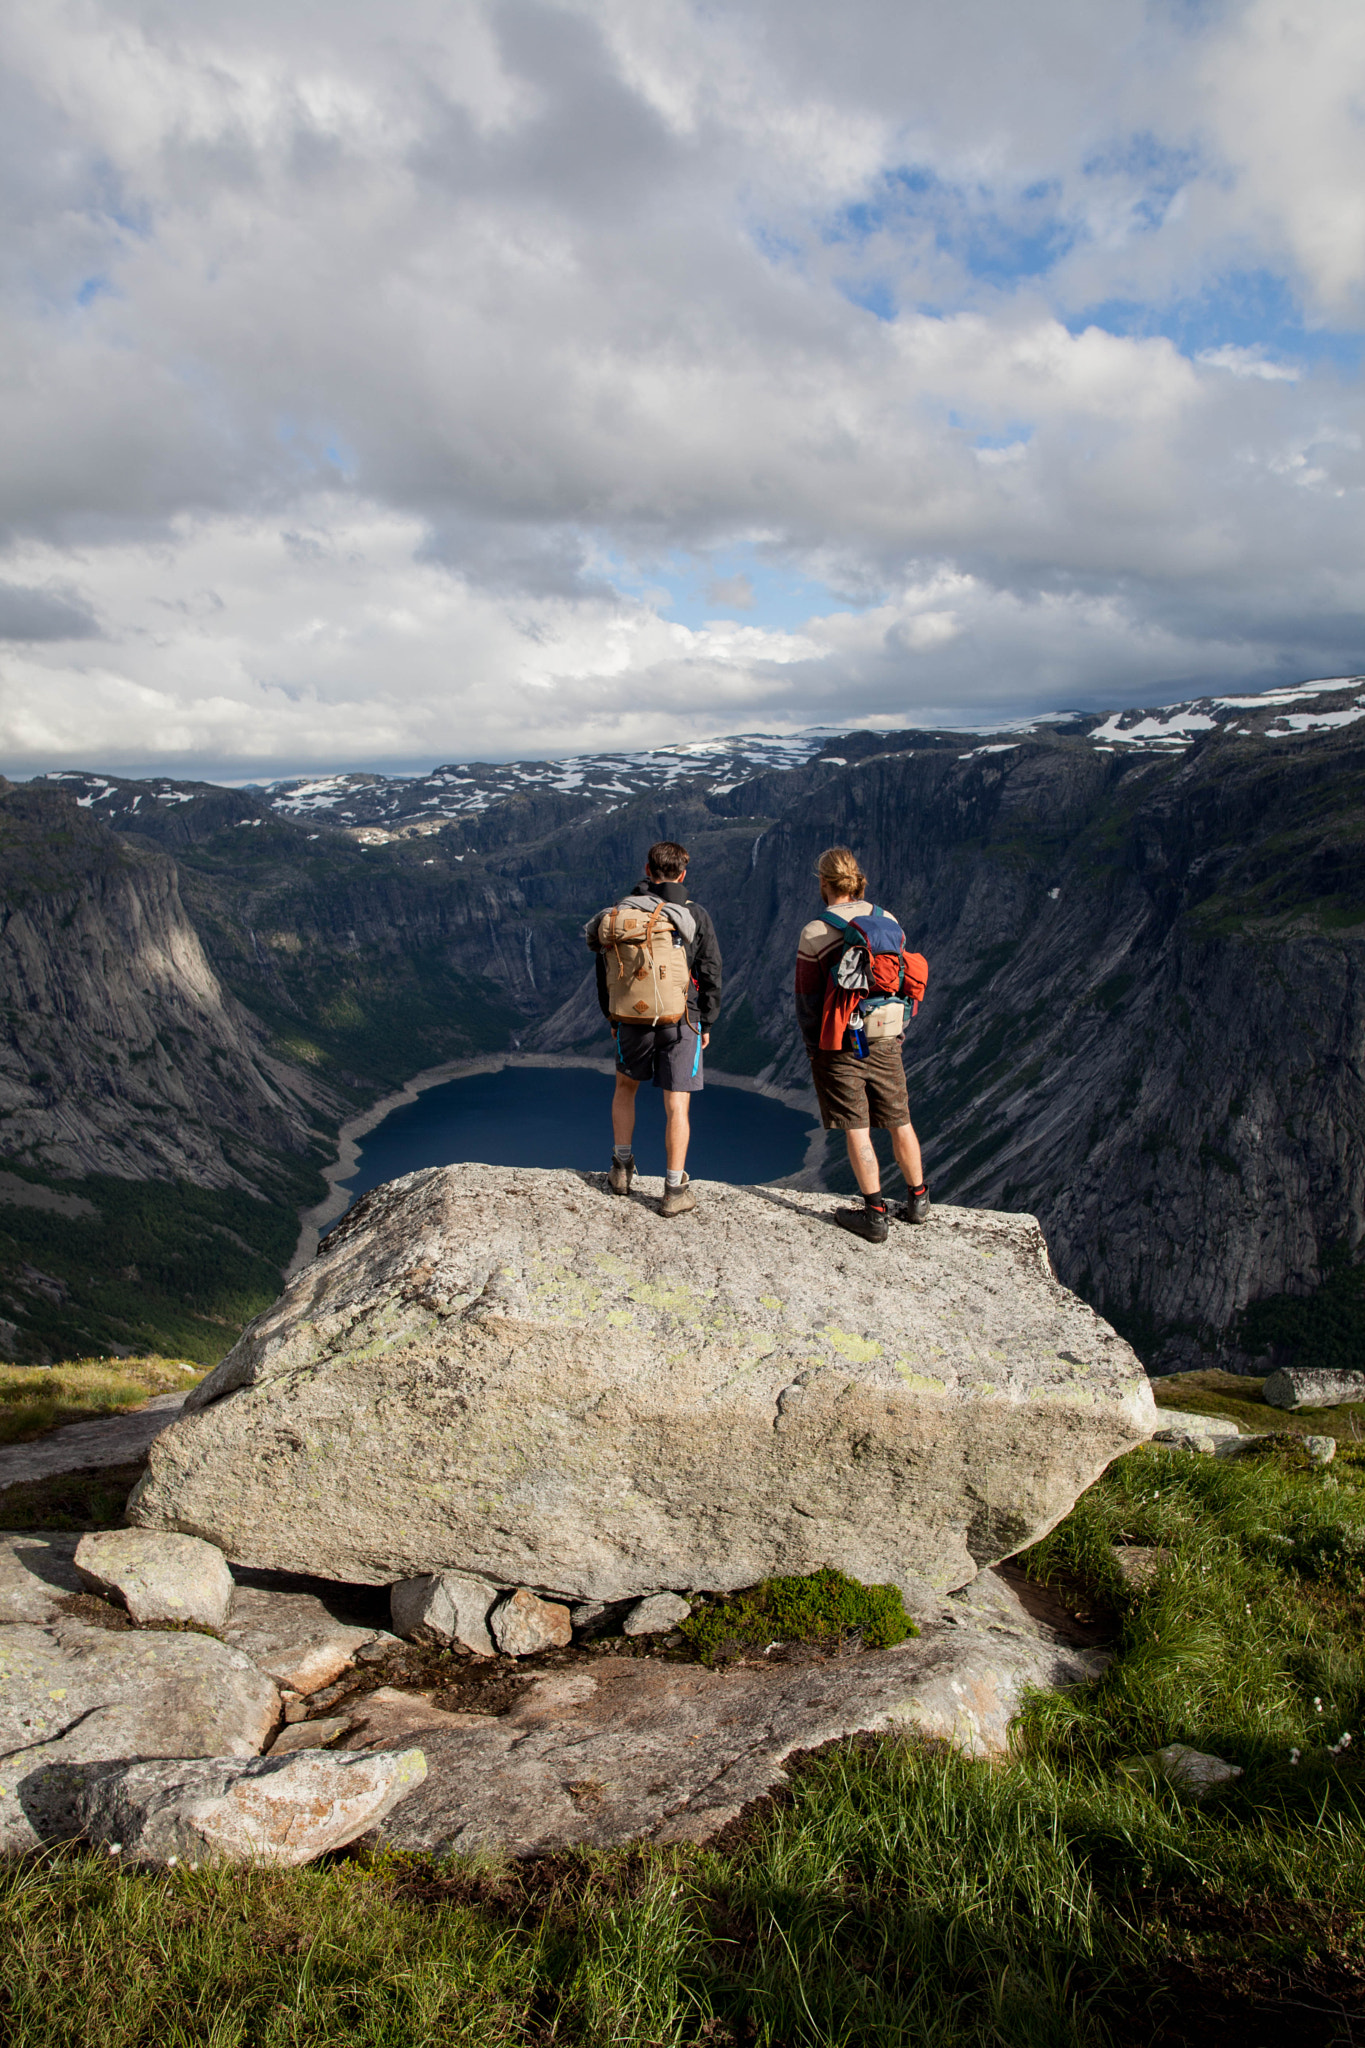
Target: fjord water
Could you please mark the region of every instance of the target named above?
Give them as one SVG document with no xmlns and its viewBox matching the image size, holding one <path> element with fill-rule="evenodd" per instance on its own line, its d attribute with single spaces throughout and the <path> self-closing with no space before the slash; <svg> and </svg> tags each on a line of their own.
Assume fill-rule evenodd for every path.
<svg viewBox="0 0 1365 2048">
<path fill-rule="evenodd" d="M 393 1112 L 361 1141 L 357 1172 L 346 1185 L 352 1199 L 396 1177 L 425 1167 L 470 1161 L 496 1165 L 605 1170 L 611 1159 L 610 1106 L 614 1084 L 610 1076 L 585 1068 L 508 1067 L 494 1073 L 464 1077 L 430 1089 Z M 745 1089 L 711 1084 L 693 1098 L 688 1172 L 694 1177 L 747 1185 L 782 1178 L 801 1167 L 813 1120 L 779 1102 Z M 662 1094 L 646 1083 L 638 1092 L 634 1153 L 641 1174 L 661 1176 L 664 1171 Z"/>
</svg>

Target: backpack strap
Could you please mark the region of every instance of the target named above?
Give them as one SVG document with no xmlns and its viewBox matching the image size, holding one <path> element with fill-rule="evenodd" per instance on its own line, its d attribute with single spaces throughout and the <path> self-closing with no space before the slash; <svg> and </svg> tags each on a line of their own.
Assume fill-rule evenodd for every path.
<svg viewBox="0 0 1365 2048">
<path fill-rule="evenodd" d="M 842 933 L 852 932 L 855 928 L 851 922 L 840 917 L 826 907 L 822 912 L 821 921 L 826 922 Z"/>
</svg>

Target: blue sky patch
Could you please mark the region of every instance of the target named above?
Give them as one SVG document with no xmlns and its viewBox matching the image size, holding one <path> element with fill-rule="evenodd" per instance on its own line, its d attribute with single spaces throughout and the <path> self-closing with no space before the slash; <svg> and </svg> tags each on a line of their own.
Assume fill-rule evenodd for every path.
<svg viewBox="0 0 1365 2048">
<path fill-rule="evenodd" d="M 657 563 L 633 566 L 618 556 L 607 557 L 606 574 L 621 593 L 637 600 L 653 599 L 663 617 L 696 631 L 711 622 L 727 620 L 771 631 L 799 631 L 812 616 L 856 608 L 845 595 L 836 596 L 824 582 L 808 577 L 789 564 L 769 560 L 750 547 L 738 547 L 705 556 L 676 553 Z"/>
<path fill-rule="evenodd" d="M 1069 316 L 1066 323 L 1073 335 L 1092 325 L 1129 338 L 1163 334 L 1192 359 L 1204 351 L 1227 346 L 1259 350 L 1272 360 L 1331 367 L 1350 377 L 1360 374 L 1365 336 L 1358 331 L 1307 326 L 1289 280 L 1265 268 L 1230 272 L 1203 293 L 1162 306 L 1124 299 L 1108 300 Z"/>
</svg>

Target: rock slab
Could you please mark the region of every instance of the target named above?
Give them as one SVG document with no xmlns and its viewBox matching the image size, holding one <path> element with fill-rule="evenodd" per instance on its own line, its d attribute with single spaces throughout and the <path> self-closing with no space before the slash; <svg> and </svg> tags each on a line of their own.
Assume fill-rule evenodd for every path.
<svg viewBox="0 0 1365 2048">
<path fill-rule="evenodd" d="M 949 1741 L 975 1757 L 1004 1753 L 1011 1721 L 1028 1686 L 1067 1686 L 1095 1676 L 1103 1660 L 1025 1625 L 991 1628 L 971 1617 L 894 1648 L 825 1661 L 766 1664 L 712 1671 L 690 1663 L 602 1655 L 589 1666 L 551 1672 L 528 1683 L 516 1705 L 502 1716 L 446 1715 L 425 1703 L 371 1695 L 343 1743 L 346 1748 L 419 1739 L 429 1768 L 424 1786 L 376 1829 L 373 1840 L 438 1855 L 487 1849 L 533 1857 L 577 1844 L 606 1847 L 634 1840 L 705 1842 L 753 1800 L 785 1783 L 784 1761 L 794 1753 L 855 1733 L 899 1730 Z"/>
<path fill-rule="evenodd" d="M 234 1592 L 232 1576 L 220 1549 L 194 1536 L 135 1529 L 115 1529 L 82 1535 L 73 1560 L 84 1584 L 96 1594 L 122 1602 L 136 1624 L 179 1622 L 220 1629 L 226 1621 Z"/>
<path fill-rule="evenodd" d="M 420 1749 L 346 1757 L 316 1752 L 250 1762 L 214 1757 L 187 1762 L 147 1761 L 93 1774 L 80 1799 L 81 1833 L 86 1840 L 115 1847 L 123 1859 L 146 1864 L 207 1860 L 294 1868 L 346 1845 L 381 1821 L 424 1780 L 426 1765 Z"/>
<path fill-rule="evenodd" d="M 238 1585 L 234 1595 L 230 1617 L 223 1631 L 226 1640 L 245 1654 L 281 1688 L 305 1697 L 334 1681 L 354 1660 L 359 1651 L 376 1640 L 375 1629 L 343 1623 L 335 1618 L 316 1595 Z"/>
<path fill-rule="evenodd" d="M 65 1616 L 47 1628 L 21 1624 L 0 1628 L 0 1754 L 58 1737 L 97 1707 L 130 1707 L 144 1715 L 160 1746 L 149 1753 L 162 1755 L 257 1754 L 280 1718 L 278 1690 L 243 1654 L 208 1636 L 194 1633 L 101 1629 Z"/>
<path fill-rule="evenodd" d="M 279 1697 L 275 1685 L 238 1651 L 203 1634 L 90 1628 L 69 1616 L 45 1628 L 23 1623 L 0 1627 L 0 1855 L 20 1854 L 48 1841 L 69 1839 L 79 1832 L 78 1803 L 90 1767 L 138 1757 L 255 1756 L 273 1732 L 279 1719 Z"/>
<path fill-rule="evenodd" d="M 155 1437 L 178 1419 L 186 1397 L 181 1393 L 156 1395 L 134 1410 L 96 1420 L 66 1425 L 30 1442 L 0 1448 L 0 1493 L 9 1487 L 66 1473 L 141 1463 Z"/>
<path fill-rule="evenodd" d="M 1297 1367 L 1278 1369 L 1267 1376 L 1263 1384 L 1263 1398 L 1270 1405 L 1288 1411 L 1304 1408 L 1326 1408 L 1353 1402 L 1365 1402 L 1365 1374 L 1346 1371 L 1331 1371 Z"/>
<path fill-rule="evenodd" d="M 697 1211 L 671 1224 L 642 1202 L 611 1197 L 602 1176 L 464 1165 L 411 1175 L 365 1197 L 188 1401 L 181 1421 L 157 1439 L 128 1513 L 135 1524 L 202 1535 L 239 1562 L 376 1584 L 458 1569 L 571 1602 L 634 1600 L 670 1588 L 729 1590 L 831 1564 L 868 1583 L 893 1582 L 917 1611 L 1049 1529 L 1112 1459 L 1158 1426 L 1149 1383 L 1129 1345 L 1053 1276 L 1038 1224 L 1026 1216 L 938 1207 L 929 1225 L 869 1247 L 836 1227 L 832 1196 L 698 1182 Z"/>
</svg>

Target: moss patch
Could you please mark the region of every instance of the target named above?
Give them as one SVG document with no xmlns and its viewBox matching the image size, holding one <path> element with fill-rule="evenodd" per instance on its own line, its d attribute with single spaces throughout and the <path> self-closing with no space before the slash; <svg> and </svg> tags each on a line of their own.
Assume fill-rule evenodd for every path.
<svg viewBox="0 0 1365 2048">
<path fill-rule="evenodd" d="M 886 1648 L 920 1632 L 905 1613 L 898 1590 L 892 1585 L 866 1585 L 827 1566 L 810 1575 L 773 1577 L 752 1590 L 710 1600 L 683 1623 L 680 1631 L 699 1659 L 706 1664 L 779 1640 L 843 1644 L 856 1637 L 865 1648 Z"/>
</svg>

